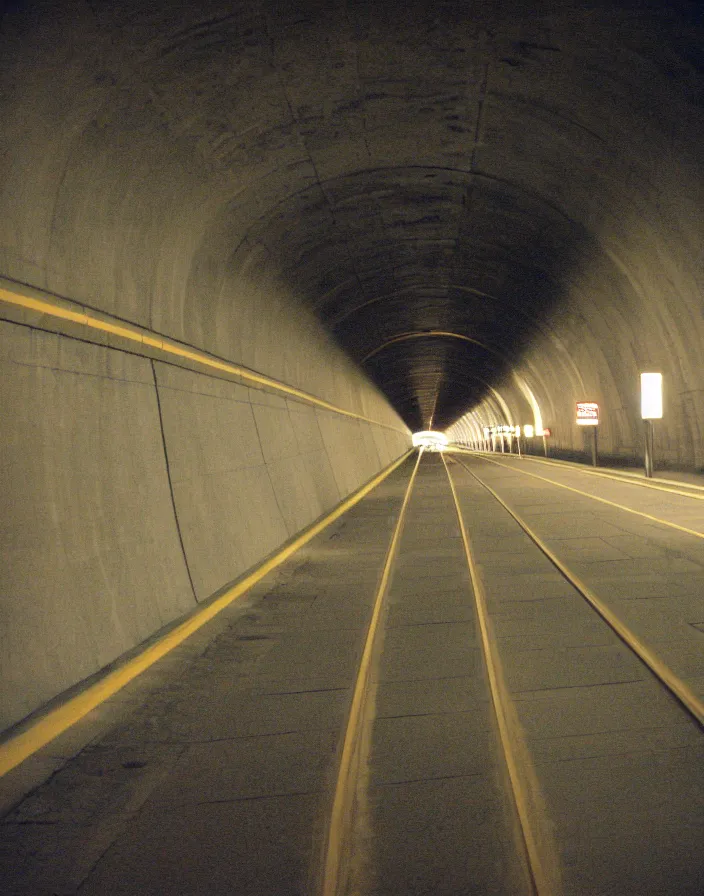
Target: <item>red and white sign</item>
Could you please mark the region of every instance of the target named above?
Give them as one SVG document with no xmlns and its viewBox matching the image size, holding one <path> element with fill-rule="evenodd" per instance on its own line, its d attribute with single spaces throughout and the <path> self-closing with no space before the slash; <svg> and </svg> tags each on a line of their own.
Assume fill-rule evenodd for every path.
<svg viewBox="0 0 704 896">
<path fill-rule="evenodd" d="M 599 405 L 595 402 L 576 402 L 576 421 L 577 425 L 588 426 L 595 426 L 599 424 Z"/>
</svg>

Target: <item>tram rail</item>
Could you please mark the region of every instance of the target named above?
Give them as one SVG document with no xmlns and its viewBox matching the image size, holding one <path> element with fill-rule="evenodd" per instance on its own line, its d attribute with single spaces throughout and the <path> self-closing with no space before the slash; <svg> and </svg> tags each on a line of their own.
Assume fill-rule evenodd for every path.
<svg viewBox="0 0 704 896">
<path fill-rule="evenodd" d="M 380 647 L 385 635 L 386 602 L 411 499 L 423 454 L 422 448 L 410 479 L 382 571 L 344 733 L 324 851 L 321 896 L 336 896 L 361 891 L 350 867 L 355 852 L 364 848 L 355 842 L 359 827 L 354 814 L 367 799 L 363 791 L 369 784 L 368 766 L 372 749 L 370 729 L 374 723 L 373 708 L 367 705 L 374 663 L 378 674 Z M 558 896 L 556 856 L 546 854 L 551 846 L 544 819 L 536 818 L 535 779 L 507 697 L 500 666 L 491 638 L 481 580 L 472 556 L 471 547 L 451 477 L 444 462 L 447 484 L 461 534 L 463 550 L 471 584 L 467 600 L 474 600 L 484 666 L 490 689 L 496 734 L 491 761 L 498 763 L 507 774 L 501 776 L 510 786 L 509 800 L 516 813 L 511 825 L 515 830 L 517 820 L 522 837 L 511 836 L 512 846 L 523 852 L 518 860 L 525 870 L 525 896 Z"/>
<path fill-rule="evenodd" d="M 535 486 L 546 498 L 529 522 L 511 501 L 519 479 L 504 476 L 487 458 L 423 452 L 401 465 L 367 504 L 361 502 L 251 597 L 251 603 L 219 626 L 210 649 L 196 648 L 180 677 L 173 708 L 156 687 L 151 704 L 127 716 L 4 820 L 15 844 L 53 885 L 62 886 L 55 854 L 35 857 L 31 828 L 41 807 L 95 800 L 103 782 L 118 789 L 120 806 L 131 806 L 128 776 L 152 754 L 172 757 L 144 791 L 145 809 L 124 810 L 113 844 L 96 866 L 84 867 L 84 836 L 103 837 L 100 820 L 76 842 L 70 829 L 56 829 L 62 851 L 76 850 L 70 870 L 82 893 L 159 891 L 158 862 L 176 835 L 189 837 L 194 856 L 202 846 L 181 817 L 220 826 L 236 859 L 217 866 L 233 893 L 269 874 L 254 892 L 273 892 L 281 868 L 293 869 L 277 892 L 343 896 L 490 893 L 530 896 L 700 896 L 704 874 L 700 853 L 701 806 L 696 805 L 696 788 L 702 781 L 702 701 L 679 672 L 614 610 L 605 596 L 536 525 L 555 513 L 553 487 Z M 106 776 L 79 774 L 97 762 L 118 768 Z M 29 878 L 16 892 L 34 896 Z M 203 865 L 201 890 L 212 868 Z M 519 463 L 498 465 L 522 473 Z"/>
<path fill-rule="evenodd" d="M 696 696 L 690 687 L 668 667 L 656 653 L 627 625 L 617 615 L 597 593 L 584 582 L 556 552 L 547 545 L 518 513 L 489 485 L 465 464 L 455 458 L 454 461 L 479 483 L 518 524 L 526 534 L 565 578 L 675 698 L 700 726 L 704 728 L 704 702 Z M 703 538 L 704 534 L 652 517 L 648 518 Z M 589 496 L 627 511 L 645 516 L 640 512 L 601 498 Z M 570 488 L 565 484 L 546 481 L 563 488 Z"/>
<path fill-rule="evenodd" d="M 519 513 L 457 455 L 441 456 L 459 528 L 469 578 L 468 597 L 474 604 L 477 631 L 494 720 L 494 757 L 506 773 L 502 778 L 520 836 L 511 842 L 525 871 L 525 892 L 537 896 L 558 896 L 575 890 L 563 886 L 562 871 L 565 832 L 555 823 L 543 794 L 544 770 L 536 771 L 531 747 L 517 712 L 516 697 L 507 685 L 503 667 L 503 648 L 497 639 L 487 601 L 485 583 L 492 575 L 477 558 L 472 544 L 471 523 L 459 492 L 459 478 L 466 476 L 480 486 L 551 563 L 565 583 L 585 601 L 599 619 L 644 666 L 643 680 L 653 679 L 700 730 L 704 724 L 704 704 L 686 683 L 609 607 L 606 601 L 583 581 L 566 560 L 547 545 Z M 374 677 L 378 676 L 388 615 L 387 600 L 396 569 L 401 541 L 408 523 L 407 515 L 423 457 L 422 450 L 412 473 L 382 571 L 344 734 L 323 860 L 321 896 L 344 896 L 351 892 L 368 892 L 350 870 L 356 853 L 370 847 L 368 841 L 362 846 L 355 814 L 361 805 L 367 807 L 374 750 L 374 706 L 367 705 Z M 569 806 L 568 813 L 577 813 L 577 806 Z M 432 590 L 432 579 L 428 579 L 428 592 Z"/>
</svg>

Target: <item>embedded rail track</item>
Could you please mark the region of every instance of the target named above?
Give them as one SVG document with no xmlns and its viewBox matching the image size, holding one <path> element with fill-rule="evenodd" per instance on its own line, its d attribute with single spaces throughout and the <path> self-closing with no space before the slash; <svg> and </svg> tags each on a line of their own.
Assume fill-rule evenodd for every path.
<svg viewBox="0 0 704 896">
<path fill-rule="evenodd" d="M 701 727 L 704 727 L 704 701 L 695 694 L 690 686 L 669 667 L 659 655 L 650 647 L 643 640 L 580 576 L 567 561 L 546 543 L 519 513 L 508 504 L 496 491 L 460 460 L 454 460 L 458 465 L 488 491 L 564 577 L 645 665 Z M 550 482 L 559 488 L 568 489 L 628 512 L 688 534 L 704 538 L 704 533 L 643 512 L 628 506 L 574 489 L 564 484 L 541 477 L 545 482 Z M 666 488 L 657 489 L 689 498 L 699 499 L 703 496 Z M 536 475 L 526 471 L 519 471 L 530 476 Z M 702 549 L 702 560 L 704 563 L 704 549 Z"/>
<path fill-rule="evenodd" d="M 486 892 L 576 896 L 585 893 L 698 893 L 704 874 L 700 858 L 670 841 L 673 819 L 684 832 L 701 831 L 704 806 L 692 801 L 689 784 L 701 784 L 703 704 L 691 686 L 585 578 L 571 539 L 562 539 L 569 549 L 563 553 L 536 530 L 535 493 L 522 496 L 534 513 L 532 525 L 482 475 L 501 464 L 428 454 L 416 463 L 383 569 L 344 742 L 324 860 L 323 896 L 348 894 Z M 467 863 L 466 851 L 477 851 L 463 806 L 440 812 L 433 827 L 430 814 L 419 811 L 411 792 L 422 784 L 430 804 L 437 804 L 437 792 L 451 779 L 459 789 L 470 780 L 482 779 L 484 804 L 494 803 L 493 840 L 479 850 L 485 862 Z M 468 664 L 441 661 L 438 675 L 410 660 L 410 671 L 400 668 L 398 642 L 410 644 L 421 628 L 440 637 L 435 658 L 451 655 L 458 635 L 465 636 L 478 661 L 470 677 Z M 452 753 L 443 728 L 452 717 L 470 739 L 474 766 L 456 762 L 453 774 L 439 775 L 440 765 L 411 774 L 413 750 L 429 757 Z M 636 514 L 652 523 L 655 516 L 607 500 L 611 521 L 590 520 L 593 528 L 615 529 L 613 512 Z M 458 680 L 474 698 L 449 712 L 441 690 L 451 687 L 456 697 Z M 582 794 L 564 775 L 571 766 L 575 776 L 608 780 Z M 433 682 L 436 705 L 408 696 Z M 645 856 L 633 828 L 647 827 L 652 856 Z M 656 520 L 690 538 L 697 533 L 670 520 Z M 437 595 L 457 594 L 459 584 L 467 601 L 437 602 Z M 678 764 L 692 772 L 689 783 L 670 772 Z M 664 782 L 652 783 L 653 765 L 665 769 Z M 540 489 L 567 487 L 540 477 Z M 485 729 L 490 733 L 477 751 L 476 733 Z M 435 833 L 450 830 L 451 849 Z M 598 564 L 594 551 L 600 546 L 588 543 L 589 559 Z M 619 818 L 613 817 L 613 800 L 621 801 Z M 432 485 L 433 505 L 421 492 Z M 405 690 L 405 703 L 388 694 Z M 414 745 L 405 740 L 415 732 L 419 739 Z"/>
<path fill-rule="evenodd" d="M 498 894 L 505 896 L 700 896 L 703 891 L 704 745 L 701 729 L 704 552 L 701 502 L 596 477 L 583 481 L 568 469 L 531 475 L 516 461 L 426 452 L 403 462 L 343 514 L 341 508 L 268 579 L 259 579 L 240 610 L 231 594 L 221 612 L 180 645 L 175 681 L 155 662 L 138 686 L 125 684 L 121 700 L 100 707 L 108 722 L 99 738 L 90 726 L 87 744 L 73 759 L 1 820 L 0 877 L 15 896 L 55 892 L 88 896 L 168 891 L 333 896 Z"/>
</svg>

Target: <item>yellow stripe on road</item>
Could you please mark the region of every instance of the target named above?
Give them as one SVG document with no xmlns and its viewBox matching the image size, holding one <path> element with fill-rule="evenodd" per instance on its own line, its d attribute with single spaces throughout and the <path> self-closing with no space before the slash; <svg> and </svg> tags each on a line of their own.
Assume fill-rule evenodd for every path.
<svg viewBox="0 0 704 896">
<path fill-rule="evenodd" d="M 620 638 L 648 667 L 695 719 L 700 725 L 704 725 L 704 704 L 684 682 L 630 629 L 611 610 L 573 571 L 569 569 L 541 539 L 495 491 L 460 461 L 456 461 L 460 466 L 483 486 L 511 516 L 545 555 L 588 602 Z"/>
<path fill-rule="evenodd" d="M 277 567 L 373 490 L 408 458 L 413 451 L 409 451 L 340 504 L 331 512 L 298 536 L 280 551 L 215 600 L 199 609 L 189 618 L 177 626 L 141 653 L 61 705 L 47 713 L 0 746 L 0 776 L 5 774 L 58 736 L 124 687 L 140 674 L 184 641 L 234 601 L 243 595 L 266 575 Z"/>
<path fill-rule="evenodd" d="M 675 483 L 671 480 L 661 480 L 654 482 L 639 478 L 634 474 L 622 473 L 596 468 L 588 469 L 570 462 L 546 459 L 523 454 L 521 461 L 528 461 L 563 469 L 589 476 L 595 476 L 641 487 L 689 498 L 696 500 L 704 500 L 704 494 L 697 494 L 696 490 L 704 493 L 704 486 L 684 483 Z M 484 457 L 490 453 L 472 452 L 480 454 Z M 691 489 L 696 491 L 683 491 L 683 488 Z M 487 456 L 485 459 L 494 459 Z M 678 487 L 671 487 L 678 484 Z"/>
<path fill-rule="evenodd" d="M 44 299 L 29 296 L 0 287 L 0 301 L 19 307 L 80 325 L 84 327 L 119 337 L 149 348 L 158 350 L 168 355 L 199 364 L 208 368 L 239 377 L 246 381 L 307 402 L 323 409 L 399 432 L 404 432 L 399 428 L 341 408 L 314 395 L 243 367 L 220 360 L 204 352 L 193 349 L 135 326 L 127 325 L 102 314 L 98 316 L 86 309 L 75 310 Z"/>
<path fill-rule="evenodd" d="M 525 470 L 504 464 L 484 456 L 483 459 L 501 468 L 519 472 L 523 475 L 535 478 L 553 485 L 616 508 L 688 534 L 704 539 L 704 533 L 680 525 L 654 516 L 646 513 L 589 493 Z M 686 497 L 695 497 L 687 494 Z"/>
</svg>

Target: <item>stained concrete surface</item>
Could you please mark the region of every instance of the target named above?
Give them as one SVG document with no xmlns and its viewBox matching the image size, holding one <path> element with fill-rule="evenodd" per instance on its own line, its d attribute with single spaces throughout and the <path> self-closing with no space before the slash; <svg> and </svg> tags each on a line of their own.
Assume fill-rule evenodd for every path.
<svg viewBox="0 0 704 896">
<path fill-rule="evenodd" d="M 695 4 L 603 2 L 444 4 L 415 0 L 403 4 L 342 3 L 330 9 L 305 0 L 285 6 L 272 0 L 234 4 L 219 0 L 193 5 L 160 0 L 145 11 L 139 4 L 11 4 L 4 15 L 0 264 L 2 275 L 94 306 L 304 388 L 350 396 L 357 407 L 370 397 L 344 355 L 332 353 L 331 333 L 380 385 L 415 428 L 436 412 L 441 427 L 468 410 L 499 423 L 505 414 L 485 384 L 500 392 L 511 417 L 530 413 L 530 404 L 512 372 L 529 386 L 561 446 L 580 449 L 582 434 L 572 422 L 574 401 L 592 395 L 603 408 L 602 443 L 617 455 L 632 457 L 642 450 L 636 383 L 641 364 L 662 365 L 669 385 L 671 424 L 657 433 L 658 445 L 672 462 L 701 465 L 702 381 L 699 360 L 702 335 L 698 284 L 701 280 L 701 21 Z"/>
<path fill-rule="evenodd" d="M 57 770 L 46 783 L 31 790 L 2 821 L 2 868 L 7 894 L 101 893 L 315 893 L 345 719 L 379 576 L 411 468 L 409 461 L 369 496 L 227 610 L 43 754 Z M 522 534 L 479 485 L 452 466 L 461 506 L 487 592 L 490 621 L 508 693 L 533 767 L 543 822 L 555 847 L 564 896 L 592 894 L 697 896 L 704 871 L 698 854 L 704 819 L 701 732 L 566 582 L 524 544 L 521 570 L 506 571 L 500 548 L 515 552 Z M 353 881 L 366 893 L 528 893 L 529 887 L 477 634 L 476 614 L 454 508 L 440 459 L 427 456 L 422 462 L 393 570 L 365 714 L 369 746 L 352 837 Z"/>
<path fill-rule="evenodd" d="M 378 472 L 403 451 L 408 437 L 395 429 L 379 441 L 366 434 L 367 453 L 358 451 L 356 445 L 373 423 L 345 418 L 327 411 L 322 428 L 312 406 L 118 350 L 1 322 L 4 423 L 2 429 L 4 523 L 2 551 L 3 648 L 0 666 L 4 686 L 0 698 L 0 728 L 7 729 L 68 688 L 95 673 L 227 585 Z"/>
<path fill-rule="evenodd" d="M 544 556 L 514 522 L 514 537 L 526 539 L 525 572 L 508 575 L 484 540 L 494 515 L 504 512 L 482 486 L 455 465 L 462 504 L 487 586 L 489 611 L 504 672 L 532 756 L 560 855 L 565 893 L 699 894 L 704 884 L 704 867 L 698 853 L 704 827 L 703 743 L 701 730 L 646 668 L 599 618 L 557 570 L 536 576 L 530 555 Z M 677 653 L 666 651 L 663 636 L 680 646 L 689 643 L 689 631 L 678 614 L 661 613 L 637 600 L 621 601 L 609 589 L 613 576 L 636 593 L 641 581 L 632 581 L 635 570 L 646 583 L 662 569 L 656 557 L 642 556 L 621 573 L 622 560 L 610 558 L 606 534 L 602 558 L 595 554 L 593 537 L 579 535 L 579 523 L 586 515 L 588 528 L 602 513 L 586 511 L 582 501 L 572 511 L 574 527 L 555 527 L 552 507 L 567 500 L 558 488 L 541 483 L 540 488 L 548 498 L 542 511 L 533 505 L 534 481 L 515 472 L 505 476 L 484 459 L 462 461 L 488 483 L 521 515 L 531 506 L 525 520 L 563 561 L 686 682 L 696 689 L 698 680 L 691 667 L 677 664 Z M 639 532 L 640 520 L 625 511 L 608 508 L 609 519 L 631 538 L 651 539 Z M 617 485 L 610 497 L 638 506 L 639 487 Z M 576 486 L 580 473 L 560 472 L 560 480 Z M 626 607 L 638 605 L 641 611 L 628 613 Z M 699 645 L 699 674 L 704 653 Z"/>
<path fill-rule="evenodd" d="M 327 810 L 331 774 L 334 778 L 336 749 L 347 708 L 378 577 L 409 473 L 407 466 L 290 560 L 283 570 L 259 584 L 246 609 L 230 609 L 230 620 L 211 623 L 210 640 L 200 633 L 200 645 L 172 678 L 148 691 L 141 702 L 125 714 L 116 701 L 112 726 L 107 718 L 101 734 L 2 822 L 4 892 L 33 894 L 114 892 L 187 893 L 306 893 L 317 829 Z M 355 573 L 360 549 L 365 553 L 360 576 Z"/>
<path fill-rule="evenodd" d="M 3 392 L 4 501 L 3 598 L 9 605 L 1 728 L 7 727 L 167 624 L 220 588 L 405 450 L 408 425 L 445 427 L 468 411 L 474 424 L 543 421 L 558 448 L 580 449 L 584 435 L 573 423 L 574 401 L 590 397 L 602 405 L 601 445 L 616 456 L 633 459 L 643 451 L 636 376 L 652 364 L 666 375 L 666 419 L 655 431 L 658 457 L 691 470 L 703 464 L 702 310 L 701 19 L 687 2 L 511 3 L 339 3 L 205 0 L 197 4 L 158 0 L 149 4 L 28 0 L 3 5 L 0 33 L 0 273 L 4 287 L 74 308 L 79 320 L 66 320 L 1 302 L 6 356 L 23 355 L 27 338 L 53 347 L 31 375 L 17 360 Z M 378 426 L 290 401 L 228 383 L 208 386 L 196 372 L 176 372 L 153 345 L 128 362 L 120 338 L 80 324 L 81 308 L 147 329 L 156 343 L 163 335 L 373 420 Z M 70 359 L 90 352 L 110 373 L 101 385 Z M 153 359 L 162 402 L 160 422 L 146 374 Z M 158 448 L 162 438 L 175 466 L 170 484 Z M 140 367 L 136 382 L 127 385 L 120 366 Z M 322 444 L 316 450 L 304 431 L 318 429 Z M 45 389 L 51 366 L 63 385 Z"/>
</svg>

